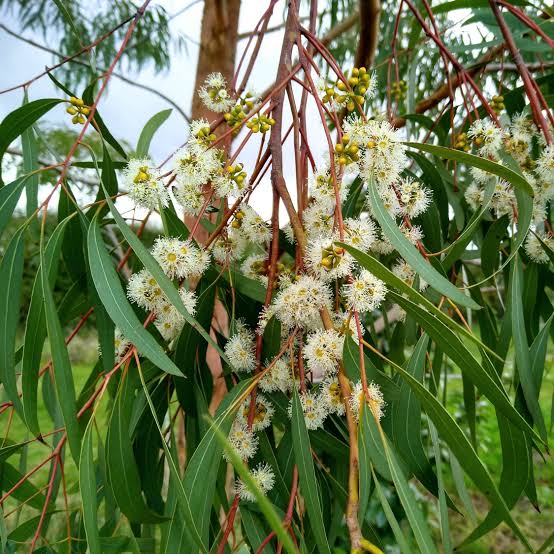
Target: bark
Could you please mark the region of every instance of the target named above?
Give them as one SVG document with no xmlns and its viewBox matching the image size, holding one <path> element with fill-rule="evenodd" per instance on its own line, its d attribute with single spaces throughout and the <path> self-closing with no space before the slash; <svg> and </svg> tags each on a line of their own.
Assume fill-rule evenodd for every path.
<svg viewBox="0 0 554 554">
<path fill-rule="evenodd" d="M 199 55 L 195 83 L 195 91 L 192 103 L 192 119 L 204 118 L 213 119 L 213 113 L 203 106 L 197 92 L 207 76 L 213 72 L 220 72 L 230 82 L 233 76 L 238 38 L 238 24 L 241 0 L 205 0 L 203 13 Z"/>
<path fill-rule="evenodd" d="M 215 72 L 221 72 L 229 84 L 232 80 L 234 72 L 238 37 L 238 26 L 241 0 L 205 0 L 203 12 L 199 54 L 192 102 L 191 119 L 205 118 L 209 121 L 214 120 L 214 113 L 208 110 L 202 103 L 197 92 L 209 74 Z M 206 356 L 206 360 L 214 378 L 214 388 L 209 412 L 214 413 L 226 391 L 225 383 L 223 378 L 221 361 L 216 351 L 209 345 Z M 211 336 L 215 339 L 214 329 L 223 334 L 228 334 L 228 320 L 226 310 L 216 298 L 212 323 Z M 200 243 L 204 243 L 208 237 L 208 233 L 200 224 L 194 238 Z M 196 218 L 186 218 L 186 222 L 190 228 Z M 221 132 L 226 131 L 225 126 L 221 126 Z"/>
<path fill-rule="evenodd" d="M 356 53 L 354 67 L 365 67 L 369 69 L 373 66 L 378 42 L 381 5 L 380 0 L 360 0 L 359 5 L 359 11 L 360 27 L 359 40 Z"/>
</svg>

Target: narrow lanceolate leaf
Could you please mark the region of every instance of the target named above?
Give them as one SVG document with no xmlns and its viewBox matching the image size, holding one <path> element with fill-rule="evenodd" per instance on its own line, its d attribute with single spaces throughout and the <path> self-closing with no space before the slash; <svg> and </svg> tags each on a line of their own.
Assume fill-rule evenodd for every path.
<svg viewBox="0 0 554 554">
<path fill-rule="evenodd" d="M 526 486 L 529 479 L 532 463 L 530 439 L 523 433 L 502 416 L 497 414 L 502 451 L 502 470 L 500 478 L 499 489 L 509 509 L 513 508 Z M 502 522 L 503 518 L 499 508 L 493 507 L 484 520 L 467 538 L 464 543 L 472 543 L 493 529 Z"/>
<path fill-rule="evenodd" d="M 395 490 L 398 495 L 405 512 L 411 528 L 421 552 L 433 554 L 438 552 L 433 543 L 430 532 L 413 492 L 393 450 L 390 445 L 378 421 L 374 419 L 379 431 L 379 435 L 381 439 L 384 453 L 388 464 L 390 473 L 395 486 Z M 365 405 L 361 408 L 365 411 L 370 412 L 369 406 Z"/>
<path fill-rule="evenodd" d="M 120 509 L 132 523 L 152 523 L 160 522 L 165 519 L 151 510 L 146 504 L 143 498 L 139 473 L 133 451 L 130 424 L 135 394 L 135 388 L 131 382 L 130 372 L 128 372 L 121 381 L 109 422 L 106 438 L 106 463 L 108 484 Z"/>
<path fill-rule="evenodd" d="M 21 227 L 14 235 L 8 246 L 0 263 L 0 285 L 2 292 L 0 296 L 0 381 L 3 385 L 6 395 L 22 418 L 23 418 L 22 406 L 17 389 L 15 367 L 15 347 L 16 335 L 20 314 L 21 288 L 24 260 L 25 227 Z"/>
<path fill-rule="evenodd" d="M 169 448 L 166 443 L 164 435 L 144 379 L 140 366 L 138 369 L 144 393 L 152 414 L 153 419 L 162 439 L 162 444 L 175 488 L 179 510 L 184 518 L 189 532 L 196 545 L 203 552 L 208 552 L 207 544 L 211 509 L 216 482 L 213 475 L 217 475 L 222 456 L 223 447 L 214 435 L 217 428 L 226 438 L 229 432 L 237 410 L 248 391 L 251 384 L 251 380 L 242 381 L 223 399 L 217 411 L 215 420 L 194 452 L 187 466 L 183 480 Z M 193 545 L 189 545 L 192 552 Z"/>
<path fill-rule="evenodd" d="M 186 309 L 180 296 L 176 288 L 172 282 L 165 274 L 155 259 L 132 230 L 128 226 L 107 194 L 106 195 L 106 200 L 114 219 L 123 235 L 137 256 L 156 280 L 162 290 L 173 305 L 177 308 L 188 324 L 196 330 L 218 353 L 223 360 L 232 368 L 232 365 L 222 349 L 203 327 L 191 315 Z"/>
<path fill-rule="evenodd" d="M 30 431 L 35 435 L 40 435 L 37 406 L 39 370 L 43 347 L 47 332 L 46 331 L 45 310 L 42 291 L 42 275 L 43 269 L 40 265 L 34 281 L 29 308 L 26 321 L 23 347 L 21 377 L 22 398 L 23 410 L 26 423 Z M 68 219 L 57 226 L 47 243 L 44 256 L 49 262 L 47 270 L 49 284 L 51 288 L 54 286 L 59 264 L 62 243 Z"/>
<path fill-rule="evenodd" d="M 435 270 L 421 255 L 417 250 L 406 238 L 401 231 L 393 218 L 388 213 L 378 192 L 376 185 L 371 181 L 368 187 L 368 198 L 373 210 L 373 213 L 380 225 L 384 234 L 400 254 L 412 268 L 426 282 L 436 290 L 458 304 L 464 306 L 474 309 L 479 309 L 480 306 L 458 289 L 449 281 Z"/>
<path fill-rule="evenodd" d="M 143 128 L 138 141 L 136 151 L 136 156 L 140 158 L 148 155 L 151 141 L 154 135 L 157 131 L 170 115 L 173 109 L 167 109 L 159 112 L 150 118 Z"/>
<path fill-rule="evenodd" d="M 412 550 L 409 546 L 406 538 L 392 510 L 384 492 L 374 471 L 372 469 L 372 473 L 378 497 L 388 522 L 392 530 L 398 545 L 403 554 L 412 554 Z"/>
<path fill-rule="evenodd" d="M 0 240 L 8 223 L 11 219 L 14 211 L 21 195 L 21 193 L 27 181 L 28 177 L 21 177 L 1 188 L 0 189 Z"/>
<path fill-rule="evenodd" d="M 464 336 L 496 358 L 499 358 L 496 353 L 480 341 L 478 337 L 460 325 L 452 318 L 440 310 L 422 294 L 398 277 L 376 259 L 344 243 L 338 243 L 342 246 L 365 268 L 382 280 L 394 290 L 398 291 L 422 306 L 431 314 L 432 314 L 444 324 L 459 334 Z"/>
<path fill-rule="evenodd" d="M 114 268 L 110 257 L 103 243 L 100 229 L 96 217 L 90 224 L 87 238 L 89 262 L 92 278 L 101 301 L 111 318 L 130 342 L 135 345 L 138 351 L 163 370 L 174 375 L 182 376 L 181 372 L 169 358 L 154 338 L 143 326 L 130 305 L 122 288 L 120 281 Z"/>
<path fill-rule="evenodd" d="M 511 306 L 512 328 L 516 364 L 521 386 L 527 407 L 542 438 L 546 443 L 547 437 L 546 427 L 539 403 L 538 392 L 531 370 L 531 363 L 528 343 L 525 328 L 525 324 L 522 300 L 523 291 L 522 286 L 522 272 L 521 263 L 517 255 L 512 263 L 510 290 L 511 292 Z"/>
<path fill-rule="evenodd" d="M 97 485 L 94 461 L 94 452 L 92 440 L 93 418 L 88 425 L 83 438 L 79 467 L 79 483 L 81 494 L 83 514 L 83 519 L 87 541 L 88 551 L 92 554 L 101 554 L 101 550 L 97 512 L 98 507 L 97 494 Z"/>
<path fill-rule="evenodd" d="M 423 485 L 437 497 L 438 491 L 437 479 L 423 447 L 421 439 L 421 406 L 419 400 L 407 383 L 402 381 L 400 385 L 400 392 L 398 400 L 391 408 L 391 436 L 396 448 L 409 468 Z M 422 382 L 425 368 L 425 358 L 429 337 L 425 334 L 420 337 L 406 367 L 406 371 L 420 382 Z"/>
<path fill-rule="evenodd" d="M 249 470 L 241 459 L 239 455 L 218 427 L 212 424 L 216 438 L 222 445 L 227 455 L 240 477 L 255 497 L 257 504 L 271 528 L 275 533 L 278 539 L 283 545 L 287 552 L 294 554 L 298 552 L 293 543 L 289 534 L 282 524 L 281 517 L 278 515 L 273 506 L 259 487 L 251 475 Z M 320 550 L 320 552 L 330 552 L 328 545 L 326 550 Z M 319 538 L 325 540 L 325 530 L 323 529 L 323 536 Z"/>
<path fill-rule="evenodd" d="M 528 549 L 533 552 L 526 538 L 513 518 L 494 481 L 473 448 L 466 436 L 453 418 L 444 407 L 425 387 L 399 366 L 395 365 L 394 367 L 408 384 L 419 398 L 423 407 L 437 429 L 439 435 L 448 445 L 466 472 L 492 505 L 496 507 L 504 520 Z"/>
<path fill-rule="evenodd" d="M 23 159 L 23 170 L 24 174 L 28 174 L 38 169 L 38 145 L 32 125 L 21 134 L 21 140 Z M 37 173 L 29 176 L 26 185 L 26 216 L 31 218 L 38 206 L 38 198 L 39 174 Z M 38 221 L 35 217 L 29 226 L 34 236 L 38 236 Z M 28 104 L 28 98 L 27 91 L 25 91 L 24 100 L 24 104 Z"/>
<path fill-rule="evenodd" d="M 66 430 L 70 450 L 74 459 L 78 464 L 81 445 L 81 434 L 77 418 L 76 399 L 72 371 L 64 336 L 54 301 L 48 277 L 48 264 L 45 257 L 44 249 L 40 250 L 40 260 L 42 269 L 41 276 L 42 291 L 44 300 L 45 317 L 52 357 L 57 395 Z"/>
<path fill-rule="evenodd" d="M 468 376 L 475 385 L 491 402 L 500 412 L 520 429 L 536 437 L 536 434 L 526 421 L 510 402 L 509 398 L 496 373 L 486 371 L 464 344 L 454 333 L 424 309 L 394 292 L 390 292 L 390 297 L 417 320 L 429 335 L 442 349 Z"/>
<path fill-rule="evenodd" d="M 478 168 L 495 175 L 507 181 L 515 187 L 525 192 L 530 196 L 534 195 L 532 187 L 524 177 L 504 165 L 501 165 L 486 158 L 473 155 L 460 150 L 453 149 L 441 146 L 419 143 L 407 142 L 406 145 L 432 154 L 438 157 L 456 161 L 463 163 L 469 166 Z"/>
<path fill-rule="evenodd" d="M 441 531 L 441 535 L 445 554 L 449 554 L 452 552 L 452 548 L 449 525 L 448 514 L 447 497 L 443 482 L 442 473 L 442 458 L 440 444 L 436 429 L 432 423 L 429 425 L 431 438 L 433 443 L 434 452 L 437 471 L 439 507 Z"/>
<path fill-rule="evenodd" d="M 298 468 L 300 490 L 306 505 L 306 509 L 317 546 L 320 553 L 331 552 L 327 540 L 318 488 L 311 451 L 310 442 L 298 393 L 295 388 L 292 401 L 292 428 L 293 446 L 296 464 Z"/>
<path fill-rule="evenodd" d="M 10 144 L 42 116 L 55 106 L 64 100 L 53 98 L 51 99 L 42 99 L 33 101 L 25 104 L 10 113 L 6 117 L 0 124 L 0 166 L 4 155 Z M 0 185 L 2 182 L 0 175 Z"/>
<path fill-rule="evenodd" d="M 482 205 L 479 211 L 474 213 L 464 230 L 456 240 L 455 242 L 450 245 L 447 255 L 441 262 L 444 271 L 447 272 L 456 261 L 458 260 L 465 249 L 474 236 L 475 230 L 482 218 L 489 208 L 495 189 L 495 182 L 491 182 L 486 185 Z"/>
</svg>

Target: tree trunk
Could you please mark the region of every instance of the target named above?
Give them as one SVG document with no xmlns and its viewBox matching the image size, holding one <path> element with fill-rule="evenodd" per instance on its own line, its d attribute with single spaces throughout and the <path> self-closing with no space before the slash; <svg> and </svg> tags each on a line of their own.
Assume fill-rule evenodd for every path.
<svg viewBox="0 0 554 554">
<path fill-rule="evenodd" d="M 197 68 L 191 114 L 192 119 L 204 118 L 211 122 L 215 115 L 202 104 L 198 91 L 210 73 L 219 72 L 225 77 L 229 84 L 233 79 L 238 39 L 238 26 L 241 0 L 205 0 L 203 13 L 199 54 Z M 212 398 L 210 405 L 210 412 L 214 413 L 226 391 L 221 362 L 218 354 L 212 347 L 208 345 L 206 359 L 214 378 L 214 386 Z M 226 311 L 220 302 L 216 299 L 212 323 L 211 336 L 215 339 L 214 328 L 225 335 L 228 331 L 228 320 Z M 208 233 L 203 226 L 199 225 L 195 234 L 195 239 L 202 244 L 207 239 Z M 196 218 L 187 218 L 186 222 L 190 228 Z M 220 132 L 225 131 L 225 126 L 220 126 Z"/>
</svg>

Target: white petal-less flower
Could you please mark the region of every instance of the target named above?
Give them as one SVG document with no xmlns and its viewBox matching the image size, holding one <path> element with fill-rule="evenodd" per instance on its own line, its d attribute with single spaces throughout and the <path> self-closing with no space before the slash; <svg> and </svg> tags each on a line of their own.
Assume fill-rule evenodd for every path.
<svg viewBox="0 0 554 554">
<path fill-rule="evenodd" d="M 230 337 L 225 346 L 225 353 L 232 365 L 237 371 L 251 372 L 256 365 L 254 337 L 251 332 L 245 329 L 241 329 Z"/>
<path fill-rule="evenodd" d="M 127 285 L 127 294 L 130 300 L 135 303 L 141 308 L 152 311 L 156 311 L 165 298 L 162 290 L 155 279 L 146 269 L 143 269 L 132 275 Z"/>
<path fill-rule="evenodd" d="M 196 142 L 189 143 L 176 152 L 173 158 L 173 168 L 178 184 L 183 186 L 194 185 L 198 188 L 200 186 L 207 183 L 222 168 L 222 151 L 216 148 L 206 148 L 202 145 Z"/>
<path fill-rule="evenodd" d="M 319 377 L 335 372 L 338 368 L 338 364 L 342 356 L 344 337 L 334 330 L 331 329 L 327 330 L 319 330 L 309 334 L 303 351 L 307 366 L 310 371 Z"/>
<path fill-rule="evenodd" d="M 305 259 L 306 265 L 316 277 L 325 282 L 344 277 L 350 273 L 354 262 L 353 258 L 346 250 L 335 243 L 339 238 L 337 234 L 330 237 L 319 237 L 312 240 L 308 243 Z"/>
<path fill-rule="evenodd" d="M 331 291 L 327 285 L 311 276 L 307 275 L 302 275 L 297 280 L 287 287 L 279 291 L 273 303 L 273 308 L 276 316 L 285 328 L 293 328 L 297 326 L 307 330 L 319 327 L 321 322 L 319 311 L 323 308 L 331 309 Z"/>
<path fill-rule="evenodd" d="M 386 121 L 369 120 L 366 124 L 365 135 L 363 145 L 364 148 L 361 161 L 361 173 L 367 180 L 374 179 L 380 184 L 389 184 L 395 181 L 408 162 L 405 153 L 406 148 L 402 143 L 402 139 L 399 133 Z"/>
<path fill-rule="evenodd" d="M 367 387 L 367 398 L 365 397 L 361 381 L 357 382 L 352 389 L 352 393 L 350 399 L 350 406 L 354 416 L 358 421 L 361 414 L 362 405 L 370 408 L 375 418 L 379 420 L 381 419 L 384 413 L 384 408 L 385 404 L 383 396 L 379 386 L 375 382 L 370 382 Z"/>
<path fill-rule="evenodd" d="M 164 207 L 169 204 L 169 194 L 164 184 L 161 179 L 161 172 L 158 170 L 150 159 L 145 158 L 143 159 L 131 159 L 127 165 L 123 172 L 125 186 L 129 192 L 129 196 L 134 201 L 136 205 L 151 210 L 157 209 L 160 205 Z"/>
<path fill-rule="evenodd" d="M 307 238 L 312 239 L 330 234 L 332 232 L 333 222 L 333 208 L 329 209 L 329 207 L 317 203 L 313 203 L 306 208 L 303 214 L 303 222 L 305 227 Z"/>
<path fill-rule="evenodd" d="M 230 96 L 226 88 L 227 84 L 225 79 L 221 73 L 211 73 L 206 79 L 203 86 L 199 89 L 198 93 L 205 106 L 212 111 L 220 113 L 225 112 L 232 108 L 235 102 Z"/>
<path fill-rule="evenodd" d="M 212 253 L 216 261 L 222 264 L 225 264 L 237 260 L 241 258 L 247 246 L 247 241 L 246 239 L 239 229 L 230 228 L 226 237 L 220 236 L 213 242 Z"/>
<path fill-rule="evenodd" d="M 550 145 L 544 148 L 537 161 L 536 167 L 536 171 L 539 176 L 546 181 L 550 181 L 550 182 L 554 180 L 554 145 Z"/>
<path fill-rule="evenodd" d="M 314 430 L 322 426 L 324 421 L 328 414 L 327 406 L 319 394 L 307 390 L 299 395 L 301 405 L 304 416 L 306 426 L 308 430 Z M 289 404 L 288 411 L 289 417 L 292 417 L 292 400 Z"/>
<path fill-rule="evenodd" d="M 264 395 L 257 393 L 252 423 L 251 427 L 254 432 L 260 431 L 270 426 L 274 411 L 273 405 Z M 237 419 L 246 425 L 247 425 L 250 409 L 251 400 L 249 396 L 242 404 L 237 413 Z"/>
<path fill-rule="evenodd" d="M 328 413 L 335 413 L 338 415 L 345 415 L 345 407 L 343 402 L 340 384 L 336 376 L 329 376 L 320 384 L 320 394 L 322 401 L 326 404 Z"/>
<path fill-rule="evenodd" d="M 324 167 L 315 173 L 309 186 L 310 194 L 316 203 L 328 210 L 333 209 L 336 203 L 336 194 L 331 173 L 328 167 Z M 350 186 L 341 180 L 337 181 L 337 186 L 341 203 L 346 199 Z"/>
<path fill-rule="evenodd" d="M 376 227 L 374 223 L 371 219 L 357 219 L 349 218 L 344 221 L 344 242 L 366 253 L 376 242 Z"/>
<path fill-rule="evenodd" d="M 530 232 L 527 237 L 525 244 L 525 251 L 531 260 L 537 263 L 549 263 L 550 259 L 547 253 L 541 244 L 540 239 L 549 249 L 554 250 L 554 239 L 550 234 L 543 232 L 536 232 L 534 233 Z"/>
<path fill-rule="evenodd" d="M 251 471 L 250 475 L 254 482 L 264 495 L 273 488 L 275 480 L 274 473 L 270 465 L 266 462 L 262 462 L 255 468 Z M 253 502 L 257 499 L 249 486 L 240 479 L 237 479 L 235 486 L 235 491 L 239 496 L 241 500 Z"/>
<path fill-rule="evenodd" d="M 248 428 L 244 423 L 236 419 L 235 420 L 228 437 L 230 443 L 242 460 L 248 460 L 254 456 L 258 447 L 258 440 L 254 432 Z M 230 459 L 226 452 L 224 452 L 223 456 L 228 462 Z"/>
<path fill-rule="evenodd" d="M 266 286 L 268 282 L 267 271 L 267 266 L 268 262 L 266 254 L 254 254 L 247 257 L 241 266 L 241 272 L 247 277 L 251 279 L 256 280 Z"/>
<path fill-rule="evenodd" d="M 286 357 L 282 357 L 275 361 L 274 365 L 272 367 L 262 378 L 259 383 L 259 388 L 263 391 L 268 393 L 277 391 L 286 392 L 292 388 L 292 380 L 290 368 L 290 360 Z"/>
<path fill-rule="evenodd" d="M 411 287 L 413 287 L 416 275 L 415 271 L 413 270 L 405 260 L 400 259 L 392 268 L 391 270 L 397 277 L 401 279 L 407 284 Z M 420 278 L 419 283 L 419 290 L 422 291 L 427 288 L 428 284 Z"/>
<path fill-rule="evenodd" d="M 386 284 L 367 270 L 363 269 L 358 276 L 349 283 L 343 285 L 343 293 L 347 306 L 351 310 L 355 310 L 361 313 L 370 312 L 378 308 L 384 300 L 387 293 Z"/>
<path fill-rule="evenodd" d="M 244 203 L 240 208 L 243 215 L 240 228 L 247 240 L 255 244 L 266 244 L 271 238 L 271 229 L 263 219 L 258 215 L 254 209 Z"/>
<path fill-rule="evenodd" d="M 169 342 L 176 338 L 180 333 L 185 322 L 185 318 L 177 307 L 171 304 L 165 295 L 157 307 L 155 325 L 158 330 L 164 339 Z M 197 299 L 194 292 L 181 287 L 179 293 L 181 300 L 185 308 L 190 315 L 194 317 Z"/>
<path fill-rule="evenodd" d="M 115 331 L 114 343 L 115 351 L 115 361 L 120 362 L 123 358 L 126 353 L 127 353 L 128 349 L 131 344 L 129 340 L 125 337 L 119 328 L 116 328 Z"/>
<path fill-rule="evenodd" d="M 427 188 L 423 187 L 421 183 L 410 178 L 400 180 L 397 186 L 397 195 L 399 196 L 403 214 L 411 218 L 416 217 L 426 211 L 431 202 L 431 196 L 429 191 Z"/>
<path fill-rule="evenodd" d="M 478 119 L 469 128 L 467 135 L 479 149 L 479 153 L 483 156 L 488 157 L 497 157 L 503 141 L 503 131 L 494 122 Z"/>
</svg>

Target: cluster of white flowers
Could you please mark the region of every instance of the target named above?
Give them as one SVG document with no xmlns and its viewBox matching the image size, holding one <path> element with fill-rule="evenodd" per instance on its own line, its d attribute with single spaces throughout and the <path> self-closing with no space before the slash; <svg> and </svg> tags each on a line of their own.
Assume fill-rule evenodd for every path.
<svg viewBox="0 0 554 554">
<path fill-rule="evenodd" d="M 331 292 L 326 284 L 311 276 L 304 274 L 288 286 L 279 291 L 273 302 L 272 308 L 274 313 L 284 327 L 290 329 L 298 327 L 308 330 L 314 329 L 320 327 L 320 310 L 324 308 L 331 309 Z"/>
<path fill-rule="evenodd" d="M 234 101 L 227 90 L 227 84 L 225 79 L 221 73 L 216 72 L 210 74 L 206 79 L 203 86 L 199 89 L 199 95 L 202 101 L 207 108 L 215 112 L 222 113 L 227 111 L 232 108 L 235 102 Z"/>
<path fill-rule="evenodd" d="M 259 388 L 263 391 L 269 393 L 279 391 L 284 393 L 292 389 L 293 383 L 290 367 L 290 360 L 285 356 L 274 361 L 273 365 L 267 373 L 262 378 L 259 383 Z"/>
<path fill-rule="evenodd" d="M 541 240 L 550 250 L 554 251 L 554 237 L 548 233 L 544 232 L 531 232 L 527 237 L 525 244 L 525 251 L 531 260 L 537 263 L 549 263 L 550 259 L 547 252 L 541 243 Z"/>
<path fill-rule="evenodd" d="M 273 488 L 275 479 L 274 473 L 270 465 L 264 462 L 262 462 L 250 472 L 250 476 L 259 490 L 264 494 L 265 494 Z M 244 483 L 241 479 L 238 479 L 235 484 L 235 491 L 242 500 L 253 502 L 255 501 L 255 495 L 248 485 Z"/>
<path fill-rule="evenodd" d="M 224 350 L 226 355 L 230 362 L 237 371 L 251 372 L 256 367 L 255 349 L 254 334 L 243 324 L 239 322 L 235 333 L 228 339 Z"/>
<path fill-rule="evenodd" d="M 338 364 L 342 356 L 344 337 L 335 330 L 330 329 L 328 330 L 317 330 L 308 335 L 307 341 L 305 345 L 304 352 L 308 369 L 314 374 L 314 377 L 319 378 L 335 373 L 338 368 Z"/>
<path fill-rule="evenodd" d="M 199 248 L 190 240 L 185 241 L 172 237 L 159 237 L 155 241 L 152 251 L 152 255 L 160 265 L 166 275 L 172 279 L 185 279 L 202 275 L 206 270 L 210 261 L 210 257 L 208 252 Z"/>
<path fill-rule="evenodd" d="M 131 159 L 124 170 L 123 175 L 124 185 L 128 190 L 130 198 L 134 201 L 137 206 L 152 210 L 158 209 L 160 206 L 164 207 L 169 204 L 169 194 L 161 178 L 161 172 L 155 166 L 150 159 L 145 158 L 143 159 Z"/>
<path fill-rule="evenodd" d="M 358 421 L 360 417 L 362 408 L 368 406 L 372 412 L 373 416 L 378 420 L 380 420 L 384 414 L 385 401 L 379 386 L 373 382 L 368 383 L 366 393 L 364 393 L 362 382 L 357 382 L 352 389 L 352 392 L 349 400 L 351 409 L 354 416 Z"/>
<path fill-rule="evenodd" d="M 384 300 L 387 292 L 384 282 L 377 278 L 367 270 L 363 269 L 359 275 L 343 286 L 343 295 L 349 310 L 356 310 L 361 313 L 370 312 L 378 308 Z"/>
</svg>

